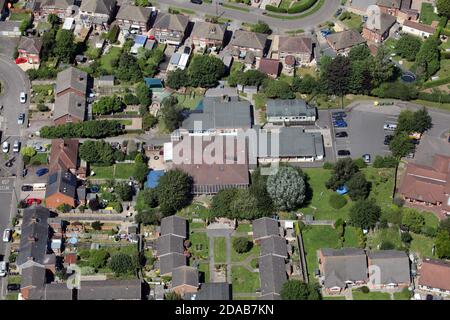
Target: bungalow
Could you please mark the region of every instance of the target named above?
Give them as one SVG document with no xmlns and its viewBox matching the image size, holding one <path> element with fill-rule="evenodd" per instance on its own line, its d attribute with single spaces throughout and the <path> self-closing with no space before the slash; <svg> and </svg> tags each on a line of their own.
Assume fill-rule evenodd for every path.
<svg viewBox="0 0 450 320">
<path fill-rule="evenodd" d="M 189 23 L 189 19 L 187 16 L 180 14 L 173 14 L 159 13 L 153 25 L 151 33 L 155 36 L 156 40 L 161 43 L 166 43 L 170 45 L 174 45 L 179 46 L 183 42 L 185 35 L 186 29 Z"/>
<path fill-rule="evenodd" d="M 405 173 L 398 192 L 405 200 L 416 205 L 421 205 L 425 207 L 429 207 L 438 209 L 444 214 L 450 214 L 450 157 L 438 154 L 436 154 L 433 159 L 433 163 L 431 167 L 426 166 L 416 163 L 408 163 L 406 169 Z"/>
<path fill-rule="evenodd" d="M 426 258 L 422 263 L 419 272 L 418 288 L 421 290 L 432 293 L 434 293 L 445 296 L 450 296 L 450 262 L 444 260 L 430 259 Z"/>
<path fill-rule="evenodd" d="M 40 62 L 40 56 L 42 45 L 42 38 L 41 38 L 22 37 L 17 49 L 19 54 L 19 57 L 24 58 L 26 58 L 30 64 L 39 64 Z"/>
<path fill-rule="evenodd" d="M 268 35 L 260 33 L 256 33 L 242 30 L 236 30 L 234 33 L 230 42 L 230 46 L 232 54 L 235 58 L 244 59 L 250 59 L 254 61 L 247 61 L 250 63 L 254 62 L 255 59 L 258 60 L 263 57 L 266 50 L 267 40 Z"/>
<path fill-rule="evenodd" d="M 35 264 L 22 269 L 21 272 L 21 277 L 20 292 L 23 300 L 40 300 L 41 296 L 45 289 L 46 275 L 46 269 L 43 265 Z"/>
<path fill-rule="evenodd" d="M 84 96 L 81 96 L 74 92 L 69 92 L 66 94 L 56 96 L 54 107 L 53 120 L 55 125 L 59 125 L 67 123 L 76 123 L 85 121 L 86 107 L 86 100 Z"/>
<path fill-rule="evenodd" d="M 187 264 L 187 257 L 183 254 L 173 252 L 169 254 L 159 257 L 159 266 L 160 276 L 171 276 L 174 269 L 182 266 L 186 266 Z"/>
<path fill-rule="evenodd" d="M 76 174 L 79 162 L 78 159 L 78 151 L 79 141 L 76 139 L 52 139 L 51 150 L 49 160 L 49 170 L 50 174 L 51 174 L 60 170 L 64 171 L 68 171 L 72 173 L 72 174 Z"/>
<path fill-rule="evenodd" d="M 81 281 L 79 290 L 77 288 L 77 300 L 142 300 L 142 285 L 141 280 L 137 279 L 133 280 L 122 280 L 108 279 L 110 280 Z"/>
<path fill-rule="evenodd" d="M 384 13 L 374 13 L 369 16 L 364 26 L 363 31 L 363 37 L 368 41 L 376 43 L 381 43 L 386 40 L 389 36 L 391 28 L 396 22 L 396 18 L 390 14 Z"/>
<path fill-rule="evenodd" d="M 148 30 L 149 22 L 152 11 L 152 9 L 144 7 L 122 4 L 116 16 L 116 20 L 121 30 L 136 30 L 142 32 L 147 32 Z"/>
<path fill-rule="evenodd" d="M 317 112 L 316 108 L 311 106 L 303 100 L 299 99 L 292 100 L 267 100 L 267 111 L 266 118 L 267 122 L 276 125 L 283 125 L 288 126 L 293 125 L 314 124 L 317 118 Z"/>
<path fill-rule="evenodd" d="M 55 14 L 63 20 L 67 13 L 67 9 L 74 4 L 74 0 L 38 0 L 34 3 L 33 12 L 36 19 L 43 18 L 47 17 L 50 14 Z"/>
<path fill-rule="evenodd" d="M 367 42 L 356 30 L 350 29 L 352 30 L 348 30 L 331 34 L 326 37 L 326 40 L 329 45 L 337 54 L 346 55 L 348 54 L 352 47 Z"/>
<path fill-rule="evenodd" d="M 284 258 L 279 256 L 273 255 L 265 255 L 259 257 L 259 269 L 260 279 L 261 295 L 261 299 L 268 300 L 281 299 L 280 294 L 282 288 L 284 283 L 288 280 L 286 269 L 286 263 Z"/>
<path fill-rule="evenodd" d="M 215 51 L 222 49 L 226 26 L 224 25 L 211 23 L 207 22 L 200 21 L 195 23 L 192 32 L 192 39 L 194 46 L 202 49 L 206 48 L 210 48 Z"/>
<path fill-rule="evenodd" d="M 199 285 L 199 274 L 197 268 L 186 266 L 182 266 L 177 268 L 173 269 L 172 274 L 172 291 L 176 292 L 182 296 L 187 293 L 194 293 L 198 291 Z"/>
<path fill-rule="evenodd" d="M 370 288 L 379 289 L 387 288 L 387 289 L 408 287 L 411 283 L 410 266 L 409 257 L 404 251 L 390 250 L 382 250 L 378 251 L 367 252 L 369 273 L 370 280 L 368 284 Z"/>
<path fill-rule="evenodd" d="M 187 220 L 183 218 L 174 215 L 172 216 L 166 217 L 161 220 L 160 235 L 157 241 L 157 255 L 159 259 L 159 265 L 160 275 L 171 275 L 174 268 L 187 265 L 186 258 L 184 254 L 184 240 L 188 236 L 187 224 Z"/>
<path fill-rule="evenodd" d="M 258 70 L 272 78 L 275 79 L 277 78 L 280 72 L 280 61 L 276 59 L 261 58 L 259 62 L 259 65 Z"/>
<path fill-rule="evenodd" d="M 252 222 L 253 230 L 253 241 L 256 243 L 260 243 L 264 239 L 269 238 L 273 236 L 279 236 L 282 234 L 280 225 L 278 221 L 274 219 L 266 217 L 257 219 Z"/>
<path fill-rule="evenodd" d="M 203 194 L 215 194 L 221 190 L 231 188 L 247 188 L 250 182 L 249 177 L 249 169 L 247 155 L 247 144 L 244 139 L 241 144 L 233 135 L 226 138 L 222 136 L 214 136 L 207 140 L 200 136 L 185 136 L 182 140 L 173 142 L 173 166 L 185 172 L 191 176 L 193 181 L 192 193 L 196 195 Z M 207 154 L 212 158 L 202 156 Z"/>
<path fill-rule="evenodd" d="M 431 36 L 435 33 L 436 29 L 435 27 L 408 20 L 406 20 L 403 24 L 402 30 L 405 34 L 406 33 L 424 38 L 427 38 Z"/>
<path fill-rule="evenodd" d="M 59 170 L 49 175 L 47 185 L 45 196 L 45 202 L 47 208 L 55 209 L 64 204 L 68 205 L 71 207 L 76 207 L 77 204 L 76 199 L 77 181 L 76 176 L 67 171 Z"/>
<path fill-rule="evenodd" d="M 185 293 L 184 298 L 186 300 L 232 300 L 231 285 L 226 282 L 216 282 L 212 283 L 204 283 L 200 284 L 200 287 L 198 291 L 194 293 Z"/>
<path fill-rule="evenodd" d="M 278 52 L 278 57 L 284 63 L 284 67 L 291 68 L 296 65 L 310 65 L 314 60 L 313 42 L 312 38 L 304 36 L 297 36 L 293 37 L 285 36 L 280 36 L 278 42 L 278 48 L 273 49 Z"/>
<path fill-rule="evenodd" d="M 87 83 L 88 77 L 87 73 L 79 69 L 72 67 L 70 67 L 58 73 L 56 83 L 56 97 L 59 97 L 70 92 L 72 92 L 77 95 L 81 97 L 85 98 L 87 90 Z"/>
<path fill-rule="evenodd" d="M 367 265 L 367 259 L 364 250 L 355 248 L 344 248 L 342 249 L 323 249 L 319 250 L 319 268 L 322 276 L 321 282 L 327 292 L 332 293 L 338 293 L 345 288 L 357 285 L 366 284 L 368 280 Z"/>
<path fill-rule="evenodd" d="M 188 223 L 186 219 L 178 216 L 172 215 L 174 216 L 169 216 L 162 219 L 161 220 L 161 225 L 160 230 L 161 236 L 168 235 L 172 235 L 178 237 L 180 237 L 184 239 L 187 238 L 188 232 Z"/>
<path fill-rule="evenodd" d="M 277 256 L 286 259 L 288 258 L 287 245 L 286 239 L 283 237 L 276 235 L 269 236 L 271 237 L 261 239 L 260 242 L 260 256 L 271 255 Z"/>
<path fill-rule="evenodd" d="M 115 14 L 117 1 L 115 0 L 83 0 L 80 7 L 80 18 L 83 24 L 87 26 L 96 26 L 100 27 L 107 28 L 111 21 L 114 14 Z"/>
</svg>

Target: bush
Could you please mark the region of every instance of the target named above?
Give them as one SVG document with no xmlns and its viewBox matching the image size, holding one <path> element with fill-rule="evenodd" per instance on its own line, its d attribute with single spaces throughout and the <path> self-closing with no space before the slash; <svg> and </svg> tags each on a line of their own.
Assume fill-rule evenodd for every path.
<svg viewBox="0 0 450 320">
<path fill-rule="evenodd" d="M 330 196 L 329 201 L 329 202 L 332 208 L 336 209 L 340 209 L 344 207 L 347 203 L 347 202 L 346 198 L 342 195 L 336 194 L 338 193 L 334 193 Z"/>
<path fill-rule="evenodd" d="M 384 83 L 379 87 L 372 90 L 372 95 L 376 96 L 380 98 L 385 98 L 398 99 L 407 101 L 411 100 L 416 99 L 419 95 L 415 86 L 404 84 L 400 82 L 393 83 Z"/>
<path fill-rule="evenodd" d="M 360 288 L 359 289 L 362 293 L 367 294 L 371 291 L 370 290 L 367 286 L 363 286 Z"/>
<path fill-rule="evenodd" d="M 43 112 L 49 111 L 49 109 L 45 104 L 39 103 L 37 106 L 38 111 Z"/>
<path fill-rule="evenodd" d="M 427 101 L 443 103 L 450 103 L 450 95 L 449 95 L 446 93 L 436 92 L 432 93 L 420 92 L 418 95 L 418 99 Z"/>
<path fill-rule="evenodd" d="M 436 237 L 437 233 L 437 229 L 434 228 L 430 226 L 426 226 L 426 225 L 420 229 L 420 233 L 428 237 L 432 238 Z"/>
<path fill-rule="evenodd" d="M 354 160 L 354 162 L 359 169 L 362 169 L 367 167 L 367 165 L 362 158 L 357 158 L 359 159 Z"/>
<path fill-rule="evenodd" d="M 268 11 L 280 13 L 287 13 L 287 10 L 283 8 L 276 7 L 271 5 L 266 5 L 265 9 Z"/>
<path fill-rule="evenodd" d="M 400 207 L 404 207 L 403 206 L 405 202 L 405 200 L 401 198 L 397 197 L 396 196 L 393 200 L 393 202 L 396 206 Z"/>
<path fill-rule="evenodd" d="M 292 14 L 295 13 L 300 13 L 305 11 L 312 7 L 317 1 L 318 0 L 305 0 L 293 4 L 287 11 L 287 12 Z"/>
<path fill-rule="evenodd" d="M 122 128 L 120 122 L 115 120 L 111 121 L 105 120 L 94 120 L 92 121 L 88 121 L 77 123 L 69 123 L 61 125 L 55 126 L 44 126 L 40 131 L 40 137 L 49 139 L 62 138 L 96 138 L 96 139 L 115 136 L 119 135 L 123 133 Z"/>
<path fill-rule="evenodd" d="M 412 237 L 409 232 L 402 232 L 401 235 L 401 240 L 403 243 L 407 243 L 408 244 L 412 241 Z"/>
<path fill-rule="evenodd" d="M 95 230 L 98 231 L 102 229 L 102 223 L 99 221 L 95 221 L 91 223 L 91 227 Z"/>
<path fill-rule="evenodd" d="M 57 207 L 57 210 L 61 212 L 66 213 L 71 212 L 69 211 L 73 208 L 69 205 L 64 203 Z"/>
<path fill-rule="evenodd" d="M 95 269 L 93 267 L 89 266 L 84 266 L 80 268 L 81 275 L 91 275 L 95 274 Z"/>
<path fill-rule="evenodd" d="M 119 253 L 114 254 L 111 258 L 109 265 L 112 271 L 116 274 L 125 274 L 130 272 L 133 270 L 134 266 L 132 258 L 130 255 L 119 252 Z"/>
<path fill-rule="evenodd" d="M 391 242 L 387 240 L 383 240 L 380 245 L 380 250 L 391 250 L 395 249 L 395 245 Z"/>
<path fill-rule="evenodd" d="M 398 165 L 398 161 L 395 157 L 391 156 L 385 156 L 385 157 L 377 155 L 375 158 L 373 165 L 376 168 L 394 168 Z"/>
<path fill-rule="evenodd" d="M 123 102 L 127 105 L 138 105 L 139 103 L 139 101 L 138 97 L 130 93 L 126 93 L 123 98 Z"/>
<path fill-rule="evenodd" d="M 238 237 L 233 240 L 233 248 L 234 248 L 236 252 L 241 254 L 247 252 L 251 250 L 253 243 L 249 241 L 247 237 Z"/>
<path fill-rule="evenodd" d="M 333 164 L 329 162 L 325 162 L 323 166 L 323 169 L 330 170 L 331 170 L 335 167 L 334 166 Z"/>
<path fill-rule="evenodd" d="M 52 79 L 56 78 L 58 72 L 56 69 L 48 67 L 41 67 L 38 69 L 31 69 L 27 70 L 27 73 L 30 79 L 30 80 L 43 79 Z"/>
</svg>

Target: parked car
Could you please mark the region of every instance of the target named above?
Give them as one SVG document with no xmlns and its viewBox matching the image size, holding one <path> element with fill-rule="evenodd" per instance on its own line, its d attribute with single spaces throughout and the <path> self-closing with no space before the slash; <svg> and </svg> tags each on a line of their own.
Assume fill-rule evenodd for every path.
<svg viewBox="0 0 450 320">
<path fill-rule="evenodd" d="M 20 289 L 20 284 L 8 284 L 7 286 L 7 290 L 10 291 L 19 291 Z"/>
<path fill-rule="evenodd" d="M 13 152 L 19 152 L 20 150 L 20 142 L 16 140 L 15 142 L 14 140 L 13 147 Z"/>
<path fill-rule="evenodd" d="M 343 118 L 347 117 L 347 116 L 346 112 L 342 111 L 336 111 L 338 112 L 333 112 L 332 115 L 333 119 L 335 117 L 341 117 Z"/>
<path fill-rule="evenodd" d="M 338 132 L 334 135 L 338 138 L 344 138 L 348 137 L 348 133 L 345 131 L 340 131 L 342 132 Z"/>
<path fill-rule="evenodd" d="M 393 131 L 395 131 L 397 127 L 397 124 L 389 123 L 385 123 L 384 126 L 384 130 Z"/>
<path fill-rule="evenodd" d="M 386 135 L 384 139 L 384 145 L 389 145 L 392 139 L 393 139 L 393 135 Z"/>
<path fill-rule="evenodd" d="M 347 123 L 345 121 L 341 120 L 336 120 L 338 121 L 333 121 L 334 128 L 335 127 L 339 128 L 343 128 L 347 127 Z"/>
<path fill-rule="evenodd" d="M 4 230 L 3 235 L 3 242 L 9 242 L 11 239 L 12 230 L 8 228 Z"/>
<path fill-rule="evenodd" d="M 26 102 L 26 93 L 22 91 L 20 94 L 20 99 L 19 99 L 22 104 Z"/>
<path fill-rule="evenodd" d="M 48 150 L 44 147 L 40 145 L 36 145 L 35 147 L 34 145 L 34 149 L 38 152 L 41 152 L 42 153 L 47 151 Z"/>
<path fill-rule="evenodd" d="M 350 156 L 350 154 L 351 154 L 349 150 L 338 150 L 337 154 L 339 155 L 337 156 Z"/>
<path fill-rule="evenodd" d="M 6 261 L 1 261 L 0 264 L 0 277 L 5 277 L 7 275 L 8 271 L 8 266 Z"/>
<path fill-rule="evenodd" d="M 17 123 L 20 125 L 24 123 L 25 118 L 25 114 L 24 113 L 20 113 L 18 117 Z"/>
<path fill-rule="evenodd" d="M 362 157 L 365 163 L 369 163 L 371 162 L 371 158 L 370 154 L 364 154 Z"/>
<path fill-rule="evenodd" d="M 191 3 L 197 4 L 201 5 L 202 4 L 202 0 L 191 0 Z"/>
<path fill-rule="evenodd" d="M 29 198 L 27 199 L 26 200 L 26 204 L 29 206 L 35 204 L 39 205 L 40 203 L 41 205 L 42 201 L 41 199 L 33 198 Z"/>
<path fill-rule="evenodd" d="M 25 177 L 26 176 L 28 172 L 27 168 L 24 168 L 22 171 L 22 177 Z"/>
<path fill-rule="evenodd" d="M 33 191 L 33 186 L 31 185 L 23 185 L 21 188 L 21 190 L 25 192 L 32 191 Z"/>
<path fill-rule="evenodd" d="M 41 176 L 46 175 L 44 174 L 48 173 L 49 170 L 46 168 L 40 168 L 42 169 L 38 169 L 36 172 L 36 175 L 40 177 Z"/>
<path fill-rule="evenodd" d="M 2 149 L 3 153 L 8 153 L 9 151 L 9 143 L 6 141 L 4 141 L 2 145 Z"/>
</svg>

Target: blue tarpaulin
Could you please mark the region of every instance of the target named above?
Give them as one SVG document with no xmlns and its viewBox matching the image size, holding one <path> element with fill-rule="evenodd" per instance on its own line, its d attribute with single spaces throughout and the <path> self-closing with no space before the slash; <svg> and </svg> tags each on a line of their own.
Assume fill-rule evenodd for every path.
<svg viewBox="0 0 450 320">
<path fill-rule="evenodd" d="M 153 170 L 149 172 L 147 176 L 147 180 L 145 184 L 145 188 L 149 189 L 153 189 L 157 187 L 159 182 L 160 177 L 161 177 L 166 173 L 162 170 Z"/>
<path fill-rule="evenodd" d="M 347 186 L 342 186 L 340 187 L 335 191 L 339 194 L 342 195 L 343 195 L 347 193 L 348 193 L 348 189 Z"/>
</svg>

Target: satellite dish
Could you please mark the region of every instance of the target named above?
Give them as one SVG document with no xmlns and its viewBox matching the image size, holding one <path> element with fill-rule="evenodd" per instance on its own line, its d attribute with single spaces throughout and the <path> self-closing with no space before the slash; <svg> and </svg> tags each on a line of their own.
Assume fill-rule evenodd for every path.
<svg viewBox="0 0 450 320">
<path fill-rule="evenodd" d="M 66 10 L 65 15 L 67 17 L 74 17 L 78 15 L 80 11 L 80 8 L 78 6 L 74 5 L 70 5 Z"/>
</svg>

